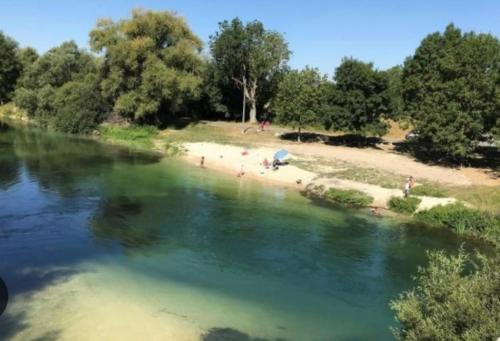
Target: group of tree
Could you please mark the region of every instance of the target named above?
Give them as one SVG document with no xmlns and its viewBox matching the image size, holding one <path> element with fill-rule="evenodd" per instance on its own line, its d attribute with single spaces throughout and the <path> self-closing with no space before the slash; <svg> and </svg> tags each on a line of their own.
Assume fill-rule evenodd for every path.
<svg viewBox="0 0 500 341">
<path fill-rule="evenodd" d="M 380 71 L 374 65 L 352 58 L 344 58 L 330 79 L 311 66 L 301 70 L 292 70 L 287 63 L 291 53 L 282 34 L 265 28 L 259 20 L 245 23 L 238 19 L 220 23 L 218 31 L 210 37 L 207 56 L 202 53 L 202 42 L 190 29 L 185 20 L 172 12 L 134 10 L 131 18 L 116 21 L 101 19 L 90 33 L 91 53 L 77 47 L 74 42 L 66 42 L 40 56 L 31 48 L 19 48 L 14 40 L 0 33 L 0 102 L 14 101 L 43 126 L 72 133 L 88 133 L 108 117 L 118 117 L 135 123 L 163 126 L 182 117 L 257 121 L 270 120 L 302 130 L 306 127 L 319 127 L 361 135 L 381 135 L 387 130 L 387 119 L 408 122 L 415 128 L 415 139 L 418 144 L 427 146 L 430 151 L 455 160 L 463 160 L 472 154 L 480 140 L 500 133 L 500 40 L 489 34 L 463 33 L 451 24 L 444 32 L 429 34 L 403 65 Z"/>
</svg>

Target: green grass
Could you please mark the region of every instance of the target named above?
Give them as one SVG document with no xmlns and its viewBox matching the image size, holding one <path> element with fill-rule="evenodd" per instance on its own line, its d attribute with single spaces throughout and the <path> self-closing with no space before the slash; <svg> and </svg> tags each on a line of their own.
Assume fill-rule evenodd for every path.
<svg viewBox="0 0 500 341">
<path fill-rule="evenodd" d="M 155 127 L 149 126 L 143 126 L 131 125 L 127 127 L 123 127 L 110 125 L 100 126 L 99 130 L 101 135 L 105 140 L 137 148 L 148 149 L 154 147 L 154 138 L 158 135 L 158 131 Z"/>
<path fill-rule="evenodd" d="M 355 207 L 362 207 L 370 205 L 374 199 L 370 196 L 362 192 L 355 190 L 345 190 L 330 188 L 324 193 L 324 197 L 328 200 L 344 206 Z"/>
<path fill-rule="evenodd" d="M 460 234 L 464 234 L 476 236 L 500 245 L 500 216 L 484 211 L 467 207 L 460 203 L 443 206 L 436 206 L 428 210 L 419 212 L 414 217 L 426 223 L 433 225 L 445 226 L 450 228 Z"/>
<path fill-rule="evenodd" d="M 404 198 L 396 197 L 392 197 L 389 201 L 389 206 L 394 212 L 406 214 L 413 214 L 416 210 L 421 201 L 421 199 L 420 198 L 409 196 L 411 197 Z"/>
<path fill-rule="evenodd" d="M 440 186 L 436 184 L 424 183 L 424 184 L 416 186 L 411 189 L 411 194 L 413 195 L 428 196 L 441 198 L 444 197 L 448 197 L 447 190 L 442 186 Z"/>
</svg>

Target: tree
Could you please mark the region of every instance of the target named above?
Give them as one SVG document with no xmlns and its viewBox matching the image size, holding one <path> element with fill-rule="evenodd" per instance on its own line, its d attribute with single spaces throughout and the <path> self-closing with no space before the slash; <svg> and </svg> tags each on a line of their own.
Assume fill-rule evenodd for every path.
<svg viewBox="0 0 500 341">
<path fill-rule="evenodd" d="M 264 88 L 266 83 L 271 82 L 276 74 L 286 67 L 290 54 L 287 44 L 282 35 L 277 32 L 266 30 L 261 22 L 253 21 L 244 25 L 239 18 L 235 18 L 230 22 L 226 21 L 219 23 L 219 31 L 210 40 L 210 49 L 216 66 L 221 75 L 227 80 L 233 82 L 243 91 L 243 102 L 248 101 L 250 106 L 250 122 L 256 122 L 259 97 L 259 92 Z M 243 122 L 245 118 L 245 105 L 244 103 L 242 118 Z"/>
<path fill-rule="evenodd" d="M 2 104 L 9 100 L 14 89 L 16 81 L 20 74 L 22 66 L 17 57 L 17 43 L 13 39 L 3 34 L 0 30 L 0 104 Z"/>
<path fill-rule="evenodd" d="M 39 56 L 35 49 L 31 47 L 27 47 L 25 48 L 21 48 L 17 50 L 17 58 L 20 63 L 21 67 L 21 71 L 20 76 L 18 79 L 18 82 L 21 82 L 23 77 L 25 73 L 33 63 L 37 60 Z"/>
<path fill-rule="evenodd" d="M 500 323 L 500 270 L 498 257 L 488 258 L 479 254 L 475 260 L 461 250 L 457 256 L 448 257 L 442 252 L 432 252 L 428 254 L 430 264 L 425 268 L 419 268 L 416 279 L 417 283 L 416 287 L 404 293 L 390 304 L 395 313 L 400 326 L 394 330 L 395 336 L 400 340 L 496 340 L 498 336 L 498 327 Z"/>
<path fill-rule="evenodd" d="M 402 66 L 398 65 L 391 68 L 385 71 L 388 80 L 387 95 L 389 103 L 388 108 L 387 116 L 392 119 L 397 121 L 404 118 L 403 111 L 402 84 L 401 78 L 402 76 Z"/>
<path fill-rule="evenodd" d="M 109 19 L 98 20 L 97 26 L 90 34 L 90 42 L 93 50 L 104 54 L 102 87 L 104 96 L 113 104 L 115 112 L 125 117 L 138 121 L 152 121 L 158 124 L 173 118 L 184 110 L 190 101 L 196 100 L 200 94 L 202 63 L 199 52 L 202 46 L 200 39 L 192 33 L 184 19 L 171 12 L 156 12 L 137 9 L 132 12 L 132 18 L 114 22 Z"/>
<path fill-rule="evenodd" d="M 387 95 L 388 83 L 387 77 L 384 73 L 374 69 L 372 63 L 365 63 L 355 59 L 349 58 L 344 58 L 341 64 L 335 71 L 335 90 L 334 102 L 336 107 L 333 116 L 327 122 L 327 129 L 331 126 L 336 129 L 351 132 L 358 134 L 365 134 L 369 133 L 374 134 L 381 135 L 387 130 L 387 125 L 381 119 L 382 115 L 387 113 L 389 105 L 389 99 Z"/>
<path fill-rule="evenodd" d="M 101 97 L 99 84 L 96 80 L 98 72 L 97 64 L 93 56 L 84 51 L 80 50 L 74 42 L 66 42 L 50 50 L 30 64 L 28 62 L 15 92 L 15 102 L 40 124 L 46 127 L 73 133 L 84 133 L 89 131 L 97 122 L 82 124 L 83 121 L 91 122 L 106 113 L 106 108 Z M 94 112 L 99 110 L 99 116 Z M 83 117 L 86 113 L 89 117 Z M 81 130 L 75 129 L 81 126 Z"/>
<path fill-rule="evenodd" d="M 482 136 L 500 126 L 500 40 L 488 34 L 463 33 L 451 23 L 442 34 L 438 32 L 431 34 L 424 38 L 414 54 L 405 61 L 402 78 L 404 110 L 413 120 L 418 134 L 417 141 L 430 147 L 434 152 L 454 161 L 462 161 L 471 155 Z"/>
<path fill-rule="evenodd" d="M 68 82 L 56 90 L 52 98 L 53 104 L 54 116 L 51 122 L 55 130 L 68 133 L 77 134 L 84 134 L 92 132 L 96 127 L 98 123 L 102 121 L 104 114 L 108 111 L 107 104 L 101 96 L 99 84 L 100 80 L 96 74 L 89 74 L 82 80 Z"/>
<path fill-rule="evenodd" d="M 329 110 L 327 91 L 327 81 L 326 77 L 321 75 L 317 69 L 306 68 L 300 71 L 294 70 L 287 73 L 279 84 L 277 93 L 272 106 L 276 114 L 277 121 L 285 124 L 289 124 L 298 129 L 298 141 L 301 142 L 301 130 L 304 126 L 314 124 L 320 123 L 322 115 L 324 112 Z"/>
</svg>

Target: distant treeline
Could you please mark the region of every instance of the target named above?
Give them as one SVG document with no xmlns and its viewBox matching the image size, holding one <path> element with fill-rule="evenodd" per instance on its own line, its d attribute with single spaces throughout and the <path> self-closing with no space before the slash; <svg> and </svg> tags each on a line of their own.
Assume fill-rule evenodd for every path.
<svg viewBox="0 0 500 341">
<path fill-rule="evenodd" d="M 33 48 L 19 48 L 16 42 L 0 32 L 0 102 L 13 101 L 41 125 L 50 129 L 73 133 L 89 133 L 105 120 L 116 119 L 164 127 L 180 118 L 273 121 L 299 128 L 314 126 L 361 135 L 382 135 L 387 129 L 388 118 L 415 126 L 413 137 L 416 143 L 427 146 L 429 151 L 447 160 L 462 161 L 470 157 L 481 139 L 493 139 L 500 134 L 500 40 L 489 34 L 463 33 L 451 23 L 443 33 L 437 32 L 426 36 L 412 56 L 407 58 L 403 65 L 379 71 L 372 64 L 352 58 L 344 58 L 330 79 L 311 66 L 301 70 L 292 70 L 287 63 L 291 53 L 282 34 L 265 28 L 260 21 L 244 23 L 237 19 L 220 23 L 219 30 L 209 38 L 209 55 L 202 53 L 202 41 L 192 32 L 184 19 L 172 12 L 134 10 L 131 18 L 115 22 L 109 19 L 100 19 L 90 34 L 91 53 L 81 49 L 72 41 L 63 43 L 40 56 Z"/>
</svg>

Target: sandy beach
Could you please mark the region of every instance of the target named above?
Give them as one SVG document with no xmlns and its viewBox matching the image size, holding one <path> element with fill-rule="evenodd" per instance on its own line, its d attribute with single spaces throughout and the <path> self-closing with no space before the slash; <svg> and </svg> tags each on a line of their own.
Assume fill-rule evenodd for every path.
<svg viewBox="0 0 500 341">
<path fill-rule="evenodd" d="M 267 169 L 263 164 L 265 158 L 270 164 L 277 150 L 269 147 L 250 148 L 207 142 L 198 143 L 186 143 L 182 145 L 186 152 L 184 158 L 191 163 L 199 166 L 201 158 L 205 157 L 204 167 L 224 172 L 235 177 L 242 173 L 241 179 L 250 178 L 278 185 L 286 185 L 299 190 L 304 190 L 308 184 L 321 185 L 327 188 L 352 189 L 366 193 L 374 198 L 373 207 L 388 208 L 388 202 L 391 197 L 403 197 L 402 189 L 389 189 L 374 185 L 348 180 L 336 178 L 321 178 L 319 174 L 288 164 L 274 171 L 270 165 Z M 418 196 L 422 200 L 417 210 L 423 210 L 439 205 L 445 205 L 455 202 L 455 198 L 439 198 L 424 196 Z M 293 154 L 288 154 L 286 160 L 299 158 Z"/>
</svg>

